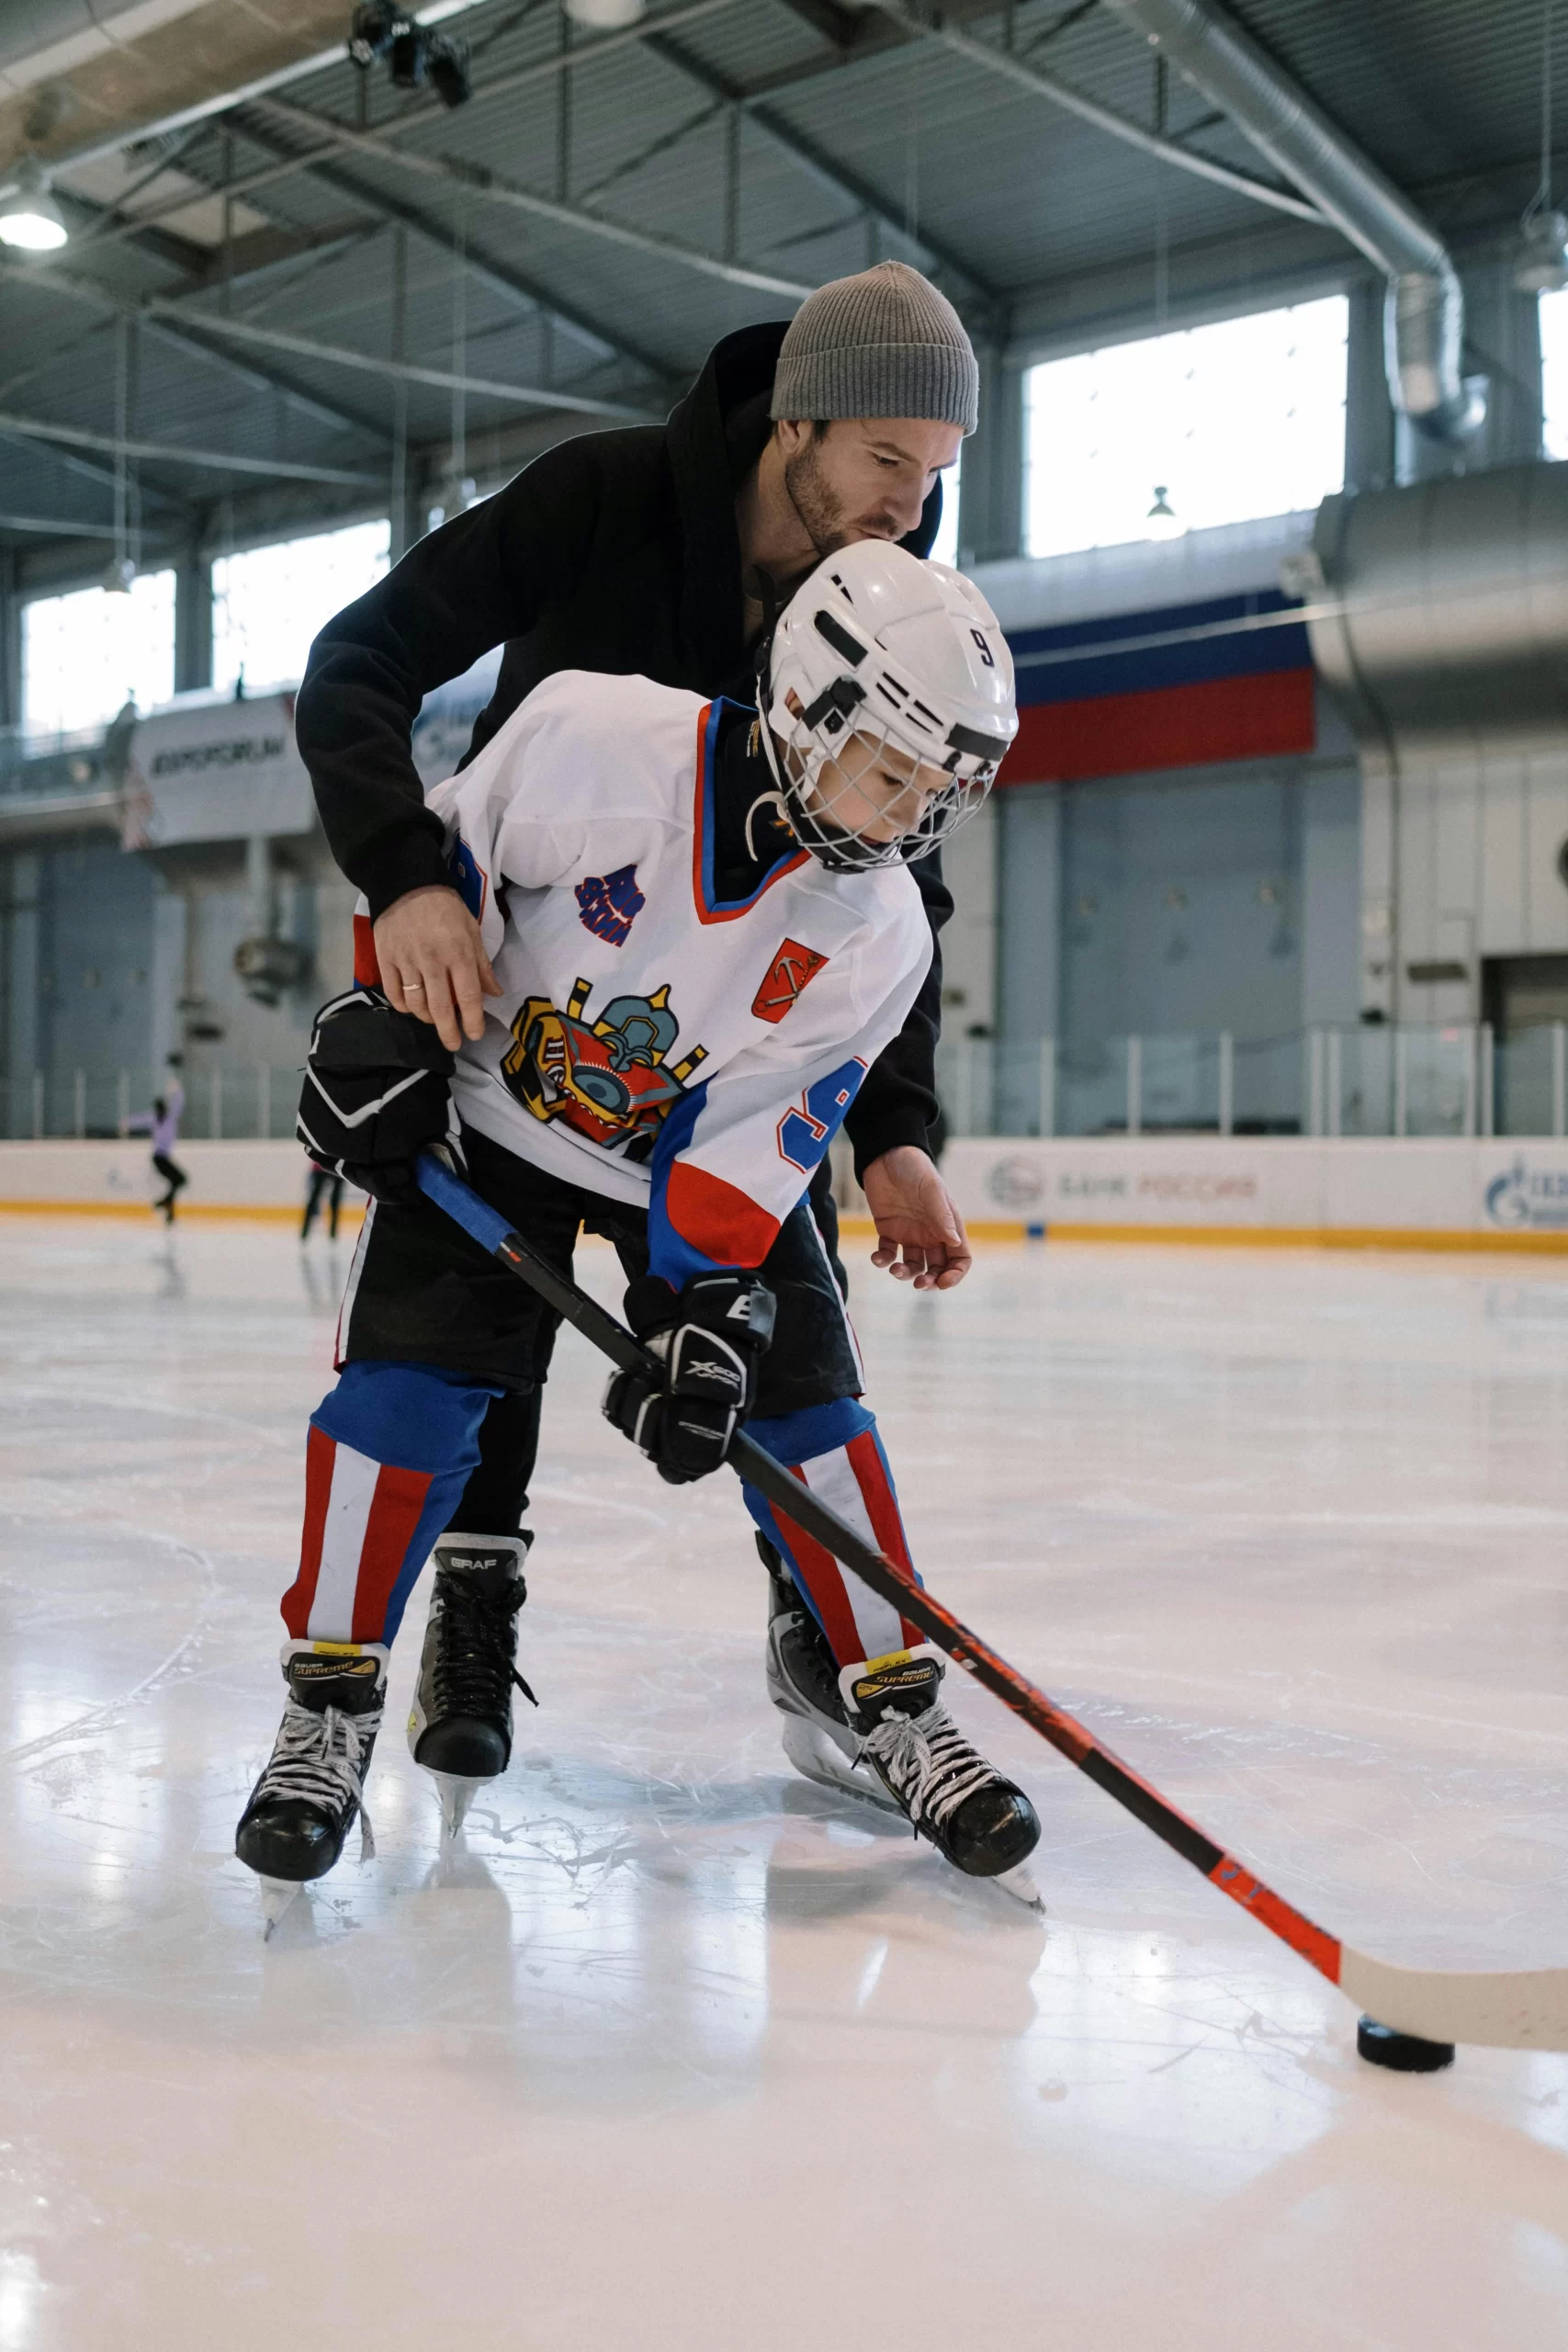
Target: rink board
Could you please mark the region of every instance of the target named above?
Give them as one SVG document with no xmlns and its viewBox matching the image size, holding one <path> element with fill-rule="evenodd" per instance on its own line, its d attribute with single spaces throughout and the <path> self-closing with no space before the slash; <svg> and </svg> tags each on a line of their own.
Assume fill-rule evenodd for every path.
<svg viewBox="0 0 1568 2352">
<path fill-rule="evenodd" d="M 1568 1252 L 1568 1141 L 1121 1137 L 1084 1139 L 964 1138 L 948 1145 L 942 1171 L 973 1233 L 1014 1240 L 1043 1229 L 1058 1238 Z M 144 1142 L 0 1142 L 0 1211 L 143 1215 L 157 1185 Z M 291 1219 L 299 1214 L 308 1177 L 297 1143 L 181 1142 L 176 1156 L 191 1179 L 179 1215 Z M 344 1213 L 357 1215 L 361 1196 L 350 1193 Z M 845 1223 L 855 1228 L 858 1197 Z"/>
<path fill-rule="evenodd" d="M 973 1231 L 1012 1238 L 1043 1229 L 1060 1238 L 1134 1239 L 1568 1251 L 1568 1141 L 1505 1139 L 1199 1138 L 1138 1136 L 1083 1139 L 961 1139 L 948 1145 L 942 1173 Z"/>
<path fill-rule="evenodd" d="M 143 1215 L 163 1184 L 153 1170 L 146 1141 L 0 1141 L 0 1211 Z M 179 1198 L 178 1215 L 297 1219 L 302 1213 L 309 1171 L 299 1143 L 288 1141 L 179 1142 L 174 1155 L 190 1180 Z M 344 1215 L 359 1216 L 364 1197 L 351 1188 L 344 1192 Z"/>
</svg>

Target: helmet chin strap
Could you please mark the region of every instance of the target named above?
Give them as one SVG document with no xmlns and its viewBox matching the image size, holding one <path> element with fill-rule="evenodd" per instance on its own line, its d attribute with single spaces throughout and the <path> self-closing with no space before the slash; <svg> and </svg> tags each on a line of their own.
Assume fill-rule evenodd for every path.
<svg viewBox="0 0 1568 2352">
<path fill-rule="evenodd" d="M 779 825 L 794 839 L 797 839 L 788 806 L 782 789 L 777 789 L 758 795 L 748 812 L 744 831 L 745 842 L 749 854 L 755 860 L 759 855 L 753 837 L 752 827 L 761 810 L 772 809 Z"/>
</svg>

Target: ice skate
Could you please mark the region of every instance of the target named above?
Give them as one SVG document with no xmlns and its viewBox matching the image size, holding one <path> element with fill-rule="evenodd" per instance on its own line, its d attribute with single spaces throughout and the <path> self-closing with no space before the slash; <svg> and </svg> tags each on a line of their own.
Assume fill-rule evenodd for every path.
<svg viewBox="0 0 1568 2352">
<path fill-rule="evenodd" d="M 992 1880 L 1032 1908 L 1043 1910 L 1039 1890 L 1025 1865 L 1041 1835 L 1039 1820 L 1027 1796 L 987 1761 L 948 1715 L 937 1698 L 944 1667 L 930 1650 L 915 1650 L 888 1660 L 844 1668 L 839 1679 L 846 1715 L 860 1733 L 858 1753 L 912 1826 L 964 1874 Z"/>
<path fill-rule="evenodd" d="M 285 1645 L 282 1663 L 289 1691 L 275 1747 L 236 1827 L 235 1853 L 260 1879 L 268 1936 L 300 1885 L 324 1875 L 337 1862 L 355 1815 L 361 1815 L 365 1853 L 373 1852 L 368 1819 L 364 1814 L 363 1784 L 382 1718 L 388 1651 L 379 1645 L 329 1645 L 293 1640 Z"/>
<path fill-rule="evenodd" d="M 533 1691 L 515 1668 L 518 1614 L 527 1597 L 523 1567 L 532 1536 L 468 1538 L 449 1533 L 436 1544 L 434 1586 L 408 1730 L 411 1753 L 436 1783 L 446 1838 L 457 1838 L 477 1790 L 506 1770 L 511 1755 L 513 1687 L 536 1705 Z"/>
<path fill-rule="evenodd" d="M 875 1773 L 859 1762 L 860 1740 L 850 1727 L 839 1682 L 839 1670 L 828 1643 L 775 1548 L 759 1533 L 756 1545 L 769 1573 L 770 1593 L 765 1672 L 769 1697 L 783 1715 L 782 1744 L 789 1762 L 807 1781 L 888 1809 L 901 1810 Z"/>
</svg>

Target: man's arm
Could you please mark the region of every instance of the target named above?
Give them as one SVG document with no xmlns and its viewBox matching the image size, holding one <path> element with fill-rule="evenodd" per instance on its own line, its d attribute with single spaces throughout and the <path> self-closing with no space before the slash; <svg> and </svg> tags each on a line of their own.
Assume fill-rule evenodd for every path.
<svg viewBox="0 0 1568 2352">
<path fill-rule="evenodd" d="M 908 1145 L 929 1152 L 931 1132 L 939 1113 L 934 1071 L 934 1049 L 940 1031 L 942 975 L 940 933 L 953 911 L 953 901 L 942 876 L 940 852 L 934 852 L 909 868 L 922 899 L 932 936 L 932 960 L 901 1030 L 877 1057 L 843 1124 L 853 1150 L 856 1176 L 863 1184 L 868 1168 L 890 1149 Z"/>
<path fill-rule="evenodd" d="M 941 1023 L 942 972 L 940 932 L 953 912 L 953 900 L 941 874 L 940 853 L 934 853 L 910 868 L 921 894 L 932 934 L 931 963 L 901 1030 L 878 1057 L 843 1123 L 878 1234 L 871 1263 L 921 1289 L 954 1287 L 973 1262 L 963 1220 L 931 1156 L 931 1133 L 938 1114 L 933 1055 Z"/>
<path fill-rule="evenodd" d="M 483 652 L 534 628 L 547 598 L 570 592 L 594 539 L 599 501 L 599 472 L 575 442 L 549 451 L 491 499 L 445 525 L 412 548 L 387 578 L 329 623 L 313 644 L 296 713 L 297 738 L 334 859 L 368 901 L 382 985 L 393 1008 L 432 1022 L 447 1048 L 483 1034 L 483 998 L 499 991 L 473 919 L 452 888 L 445 862 L 442 821 L 428 809 L 411 751 L 412 729 L 425 693 L 466 671 Z"/>
<path fill-rule="evenodd" d="M 576 442 L 548 451 L 493 498 L 446 524 L 416 545 L 382 582 L 329 622 L 313 644 L 296 713 L 296 733 L 330 845 L 341 870 L 366 894 L 374 921 L 410 890 L 447 886 L 440 821 L 427 811 L 411 749 L 412 729 L 424 695 L 467 670 L 482 653 L 533 628 L 547 601 L 570 592 L 593 543 L 598 519 L 599 471 Z"/>
</svg>

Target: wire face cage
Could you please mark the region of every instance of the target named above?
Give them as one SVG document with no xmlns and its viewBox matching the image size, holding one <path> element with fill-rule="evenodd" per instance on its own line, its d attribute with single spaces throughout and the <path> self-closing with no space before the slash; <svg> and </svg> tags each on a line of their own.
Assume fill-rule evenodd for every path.
<svg viewBox="0 0 1568 2352">
<path fill-rule="evenodd" d="M 916 749 L 914 729 L 874 711 L 856 680 L 836 680 L 822 697 L 795 715 L 781 698 L 773 701 L 761 736 L 795 836 L 824 864 L 836 870 L 869 870 L 916 862 L 942 845 L 986 802 L 999 764 L 999 749 L 987 743 L 986 755 L 942 741 L 933 714 L 930 741 Z M 826 695 L 838 697 L 823 709 Z"/>
</svg>

